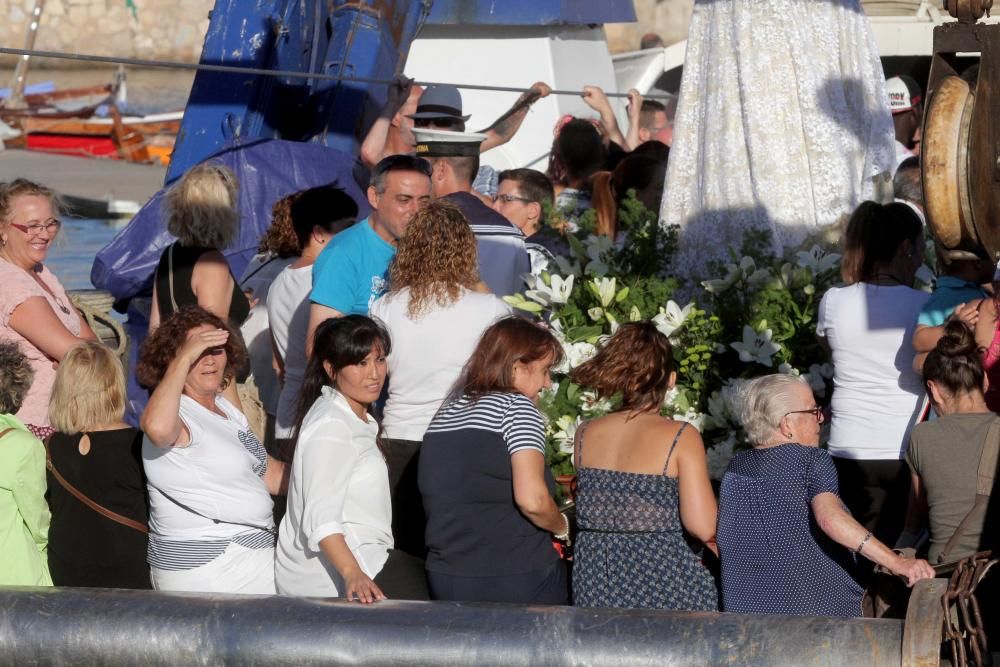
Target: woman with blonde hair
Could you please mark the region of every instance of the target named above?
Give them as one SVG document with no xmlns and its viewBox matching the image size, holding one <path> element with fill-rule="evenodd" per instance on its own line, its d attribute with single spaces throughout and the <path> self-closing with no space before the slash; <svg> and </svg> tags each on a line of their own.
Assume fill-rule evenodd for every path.
<svg viewBox="0 0 1000 667">
<path fill-rule="evenodd" d="M 49 466 L 47 495 L 52 515 L 48 561 L 55 585 L 147 589 L 151 588 L 149 569 L 146 563 L 147 539 L 146 483 L 141 459 L 142 433 L 123 422 L 126 403 L 125 378 L 121 362 L 111 350 L 99 342 L 81 343 L 69 351 L 58 368 L 49 411 L 51 422 L 57 430 L 48 443 Z"/>
<path fill-rule="evenodd" d="M 238 328 L 248 318 L 250 302 L 240 289 L 221 251 L 235 240 L 240 219 L 237 207 L 238 183 L 235 174 L 226 166 L 204 163 L 191 168 L 166 194 L 167 231 L 178 239 L 162 253 L 155 275 L 150 330 L 154 329 L 180 307 L 198 305 Z"/>
<path fill-rule="evenodd" d="M 502 300 L 486 291 L 478 275 L 476 239 L 464 214 L 454 205 L 444 202 L 434 202 L 419 210 L 409 225 L 390 268 L 390 292 L 372 304 L 371 315 L 384 323 L 395 345 L 388 358 L 390 381 L 382 426 L 388 439 L 387 456 L 393 499 L 393 530 L 397 548 L 418 557 L 423 558 L 423 512 L 416 480 L 419 447 L 425 431 L 454 384 L 484 331 L 495 321 L 510 314 L 510 310 Z"/>
<path fill-rule="evenodd" d="M 33 381 L 17 412 L 17 417 L 36 437 L 43 439 L 52 433 L 47 414 L 51 390 L 55 375 L 55 364 L 60 361 L 69 349 L 83 340 L 96 338 L 86 321 L 76 310 L 59 280 L 44 264 L 49 250 L 60 232 L 61 224 L 58 218 L 59 202 L 56 192 L 44 186 L 21 178 L 0 185 L 0 286 L 0 339 L 15 341 L 32 366 Z"/>
<path fill-rule="evenodd" d="M 576 504 L 579 530 L 574 566 L 573 597 L 576 606 L 715 611 L 719 607 L 714 579 L 685 541 L 685 531 L 716 554 L 715 534 L 717 506 L 707 472 L 705 449 L 699 432 L 689 424 L 662 417 L 659 413 L 666 393 L 676 382 L 671 343 L 651 322 L 625 323 L 601 348 L 596 356 L 572 371 L 573 382 L 595 389 L 601 398 L 620 397 L 620 406 L 609 414 L 582 424 L 577 430 L 574 451 L 577 474 Z"/>
</svg>

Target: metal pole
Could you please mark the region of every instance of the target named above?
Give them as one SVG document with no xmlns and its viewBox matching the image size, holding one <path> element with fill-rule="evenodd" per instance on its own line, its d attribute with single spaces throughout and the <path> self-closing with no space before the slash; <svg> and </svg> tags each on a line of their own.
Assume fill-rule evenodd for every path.
<svg viewBox="0 0 1000 667">
<path fill-rule="evenodd" d="M 3 105 L 9 108 L 18 108 L 24 106 L 24 93 L 28 69 L 31 55 L 27 52 L 33 51 L 40 22 L 41 15 L 44 8 L 45 0 L 34 0 L 34 6 L 30 17 L 25 39 L 24 52 L 17 61 L 11 89 L 11 94 Z"/>
<path fill-rule="evenodd" d="M 387 601 L 368 606 L 343 601 L 271 596 L 208 595 L 100 589 L 0 588 L 0 665 L 61 664 L 104 665 L 228 664 L 246 666 L 322 665 L 413 666 L 502 665 L 506 667 L 591 664 L 617 666 L 673 665 L 864 666 L 900 666 L 903 623 L 897 620 L 745 615 L 720 613 L 452 603 Z"/>
</svg>

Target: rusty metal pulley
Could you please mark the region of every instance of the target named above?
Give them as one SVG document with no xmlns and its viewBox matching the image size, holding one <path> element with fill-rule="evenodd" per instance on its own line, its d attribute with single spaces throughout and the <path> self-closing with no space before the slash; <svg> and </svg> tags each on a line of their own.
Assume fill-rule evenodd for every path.
<svg viewBox="0 0 1000 667">
<path fill-rule="evenodd" d="M 922 135 L 921 164 L 926 216 L 929 228 L 939 246 L 949 255 L 957 258 L 972 253 L 995 260 L 1000 259 L 1000 115 L 995 113 L 1000 106 L 1000 25 L 960 21 L 935 27 L 933 52 Z M 992 0 L 948 0 L 949 11 L 954 15 L 958 3 L 968 12 L 988 10 Z M 963 72 L 958 71 L 958 54 L 980 53 L 979 69 Z"/>
<path fill-rule="evenodd" d="M 993 0 L 944 0 L 944 6 L 950 15 L 962 22 L 976 22 L 985 15 L 988 16 L 993 4 Z"/>
</svg>

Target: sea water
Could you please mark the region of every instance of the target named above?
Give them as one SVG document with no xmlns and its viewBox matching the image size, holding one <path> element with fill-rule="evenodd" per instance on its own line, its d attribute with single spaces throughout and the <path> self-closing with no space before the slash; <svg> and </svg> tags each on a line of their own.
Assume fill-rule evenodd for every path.
<svg viewBox="0 0 1000 667">
<path fill-rule="evenodd" d="M 87 219 L 66 217 L 62 219 L 63 225 L 55 242 L 50 248 L 45 264 L 57 277 L 66 290 L 83 289 L 92 289 L 90 275 L 96 253 L 107 245 L 121 229 L 120 221 Z"/>
</svg>

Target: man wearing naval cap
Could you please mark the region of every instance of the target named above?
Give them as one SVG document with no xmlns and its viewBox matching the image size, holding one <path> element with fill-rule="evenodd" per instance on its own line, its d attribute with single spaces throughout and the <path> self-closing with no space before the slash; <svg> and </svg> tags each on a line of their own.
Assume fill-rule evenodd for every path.
<svg viewBox="0 0 1000 667">
<path fill-rule="evenodd" d="M 479 147 L 486 137 L 482 134 L 414 128 L 416 138 L 415 153 L 432 164 L 431 191 L 432 198 L 442 198 L 458 206 L 469 220 L 470 227 L 477 239 L 477 245 L 480 276 L 494 294 L 502 297 L 521 291 L 524 287 L 521 276 L 531 271 L 523 233 L 503 216 L 485 204 L 472 190 L 472 184 L 479 167 Z"/>
</svg>

